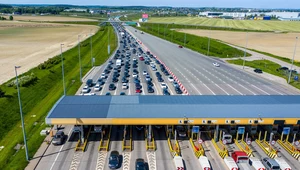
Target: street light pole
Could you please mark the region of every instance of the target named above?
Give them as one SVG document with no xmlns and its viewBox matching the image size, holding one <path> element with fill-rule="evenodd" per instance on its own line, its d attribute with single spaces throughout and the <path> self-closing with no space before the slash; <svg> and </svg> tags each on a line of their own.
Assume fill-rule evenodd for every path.
<svg viewBox="0 0 300 170">
<path fill-rule="evenodd" d="M 291 73 L 292 75 L 292 70 L 294 62 L 294 58 L 296 53 L 297 44 L 298 40 L 298 37 L 296 37 L 296 41 L 294 49 L 294 54 L 293 55 L 292 62 L 290 70 L 290 72 L 288 80 L 288 85 L 290 83 Z"/>
<path fill-rule="evenodd" d="M 80 47 L 81 43 L 80 45 L 80 35 L 78 35 L 78 50 L 79 60 L 80 74 L 80 82 L 82 82 L 82 74 L 81 61 Z"/>
<path fill-rule="evenodd" d="M 93 68 L 93 63 L 92 50 L 92 32 L 91 34 L 92 31 L 93 30 L 89 30 L 91 31 L 90 33 L 90 37 L 91 51 L 91 64 Z"/>
<path fill-rule="evenodd" d="M 186 33 L 185 31 L 184 42 L 184 47 L 186 44 Z M 185 27 L 186 29 L 186 24 Z"/>
<path fill-rule="evenodd" d="M 244 49 L 244 55 L 243 66 L 243 70 L 245 66 L 245 61 L 246 53 L 248 42 L 248 31 L 246 34 L 246 45 Z"/>
<path fill-rule="evenodd" d="M 20 66 L 15 66 L 16 82 L 17 86 L 18 96 L 19 104 L 20 112 L 22 127 L 24 142 L 25 148 L 26 160 L 29 161 L 28 150 L 26 138 L 26 134 L 25 129 L 24 122 L 22 109 L 22 105 L 20 96 L 20 92 L 18 79 L 17 68 L 20 68 Z"/>
<path fill-rule="evenodd" d="M 64 66 L 63 59 L 62 50 L 62 46 L 65 44 L 61 44 L 61 54 L 62 68 L 62 73 L 63 85 L 64 95 L 66 95 L 65 81 L 64 78 Z"/>
<path fill-rule="evenodd" d="M 165 40 L 165 36 L 166 26 L 165 24 L 164 31 L 164 38 Z"/>
</svg>

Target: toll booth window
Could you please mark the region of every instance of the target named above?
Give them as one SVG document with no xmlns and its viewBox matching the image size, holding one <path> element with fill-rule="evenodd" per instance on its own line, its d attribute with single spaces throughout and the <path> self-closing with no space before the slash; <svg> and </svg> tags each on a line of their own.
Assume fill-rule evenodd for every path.
<svg viewBox="0 0 300 170">
<path fill-rule="evenodd" d="M 285 122 L 285 120 L 275 120 L 273 124 L 276 125 L 283 125 Z"/>
<path fill-rule="evenodd" d="M 224 139 L 231 139 L 231 137 L 229 136 L 225 136 Z"/>
</svg>

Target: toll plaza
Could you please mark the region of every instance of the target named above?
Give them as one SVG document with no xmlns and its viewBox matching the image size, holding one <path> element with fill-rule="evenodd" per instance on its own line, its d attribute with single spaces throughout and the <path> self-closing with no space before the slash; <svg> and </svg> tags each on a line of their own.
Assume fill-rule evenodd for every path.
<svg viewBox="0 0 300 170">
<path fill-rule="evenodd" d="M 279 154 L 277 149 L 280 145 L 293 159 L 299 159 L 300 155 L 299 148 L 299 133 L 300 119 L 299 115 L 300 103 L 300 96 L 188 96 L 185 95 L 181 96 L 63 96 L 54 106 L 46 117 L 46 123 L 50 125 L 74 125 L 73 133 L 78 133 L 79 137 L 75 150 L 84 152 L 91 133 L 100 133 L 99 151 L 109 151 L 110 147 L 110 143 L 113 135 L 112 131 L 121 133 L 122 151 L 131 152 L 135 146 L 134 132 L 141 134 L 144 143 L 148 158 L 154 157 L 159 145 L 158 137 L 165 136 L 165 143 L 176 168 L 182 168 L 182 161 L 186 158 L 188 154 L 186 149 L 181 149 L 186 146 L 190 146 L 193 152 L 194 157 L 199 160 L 201 167 L 209 165 L 208 160 L 206 157 L 207 143 L 211 143 L 220 157 L 226 163 L 231 155 L 240 151 L 245 152 L 248 157 L 258 157 L 259 159 L 265 155 L 271 158 L 276 158 Z M 263 152 L 259 155 L 253 150 L 258 148 Z"/>
</svg>

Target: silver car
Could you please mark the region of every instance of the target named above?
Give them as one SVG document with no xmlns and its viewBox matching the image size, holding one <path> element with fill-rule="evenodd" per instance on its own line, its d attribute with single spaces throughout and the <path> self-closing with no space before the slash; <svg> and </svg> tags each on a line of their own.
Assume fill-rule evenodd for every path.
<svg viewBox="0 0 300 170">
<path fill-rule="evenodd" d="M 52 144 L 55 145 L 62 145 L 64 141 L 65 137 L 65 135 L 63 131 L 58 131 L 55 135 L 52 141 Z"/>
</svg>

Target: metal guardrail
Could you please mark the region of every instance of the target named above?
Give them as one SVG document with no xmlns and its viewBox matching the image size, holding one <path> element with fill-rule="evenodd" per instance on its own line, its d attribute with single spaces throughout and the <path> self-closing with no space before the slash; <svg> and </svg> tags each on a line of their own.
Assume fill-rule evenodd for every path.
<svg viewBox="0 0 300 170">
<path fill-rule="evenodd" d="M 291 143 L 287 141 L 283 141 L 279 139 L 278 141 L 277 139 L 277 143 L 285 149 L 290 155 L 296 159 L 298 159 L 300 157 L 300 153 Z"/>
<path fill-rule="evenodd" d="M 200 143 L 199 148 L 196 147 L 192 138 L 189 139 L 189 140 L 193 150 L 196 157 L 199 158 L 200 156 L 204 156 L 204 150 L 201 144 Z"/>
<path fill-rule="evenodd" d="M 218 145 L 217 144 L 213 138 L 212 140 L 211 140 L 214 146 L 221 157 L 223 160 L 227 155 L 228 157 L 228 151 L 224 146 L 224 149 L 220 149 Z"/>
<path fill-rule="evenodd" d="M 253 155 L 253 152 L 247 144 L 243 141 L 242 140 L 239 144 L 238 140 L 235 140 L 235 143 L 240 150 L 244 152 L 250 157 Z"/>
<path fill-rule="evenodd" d="M 108 134 L 108 138 L 105 146 L 104 143 L 105 143 L 104 139 L 101 139 L 99 145 L 98 149 L 100 152 L 101 149 L 105 149 L 103 150 L 108 151 L 109 150 L 109 146 L 111 133 L 112 126 L 110 126 L 110 129 Z"/>
</svg>

